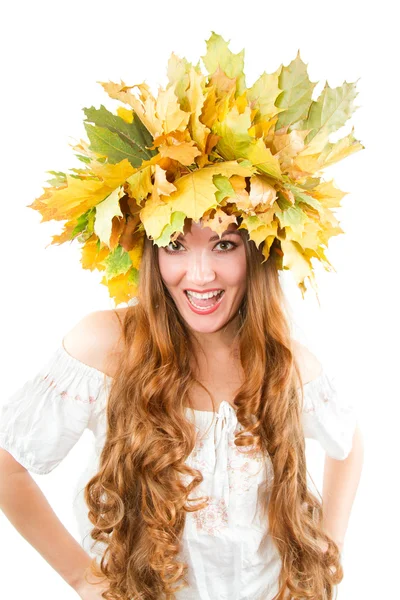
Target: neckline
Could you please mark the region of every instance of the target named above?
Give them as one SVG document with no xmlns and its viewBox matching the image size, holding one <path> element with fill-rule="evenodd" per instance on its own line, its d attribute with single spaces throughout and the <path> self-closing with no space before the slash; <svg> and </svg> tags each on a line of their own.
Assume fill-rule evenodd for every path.
<svg viewBox="0 0 400 600">
<path fill-rule="evenodd" d="M 95 376 L 102 379 L 104 382 L 104 379 L 110 382 L 114 380 L 113 376 L 109 375 L 93 366 L 88 365 L 67 352 L 62 339 L 58 349 L 71 364 L 76 366 L 85 371 L 89 375 Z M 237 410 L 227 400 L 222 400 L 217 411 L 204 410 L 194 409 L 189 406 L 185 407 L 185 410 L 190 410 L 200 414 L 204 413 L 209 414 L 219 414 L 221 409 L 221 404 L 227 404 L 236 415 Z M 314 379 L 310 380 L 303 385 L 303 391 L 314 386 L 326 374 L 326 370 L 322 367 L 320 372 Z"/>
<path fill-rule="evenodd" d="M 221 411 L 221 406 L 227 404 L 229 408 L 231 408 L 234 413 L 236 413 L 237 411 L 238 410 L 234 407 L 233 407 L 231 403 L 223 399 L 220 403 L 217 411 L 195 409 L 189 406 L 185 406 L 185 410 L 189 410 L 198 413 L 215 414 L 219 414 Z"/>
</svg>

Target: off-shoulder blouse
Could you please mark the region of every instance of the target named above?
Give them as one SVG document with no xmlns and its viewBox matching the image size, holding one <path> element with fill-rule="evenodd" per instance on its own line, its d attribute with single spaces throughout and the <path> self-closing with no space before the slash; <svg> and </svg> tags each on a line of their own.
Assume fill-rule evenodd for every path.
<svg viewBox="0 0 400 600">
<path fill-rule="evenodd" d="M 181 559 L 188 563 L 189 587 L 176 594 L 177 600 L 271 600 L 278 590 L 277 583 L 281 565 L 279 554 L 271 539 L 261 547 L 260 541 L 269 524 L 260 518 L 258 496 L 263 484 L 273 476 L 271 461 L 251 449 L 238 449 L 234 443 L 235 431 L 242 429 L 233 406 L 224 399 L 216 412 L 187 409 L 187 418 L 194 422 L 198 440 L 186 463 L 202 472 L 204 479 L 196 490 L 196 497 L 207 495 L 210 499 L 207 508 L 187 514 L 181 548 Z M 102 550 L 99 545 L 92 549 L 91 528 L 83 493 L 85 485 L 97 469 L 106 434 L 106 405 L 112 378 L 70 355 L 60 342 L 41 369 L 10 396 L 0 402 L 0 445 L 28 470 L 36 474 L 50 473 L 67 455 L 87 428 L 93 433 L 93 447 L 77 483 L 74 496 L 74 512 L 79 528 L 82 545 L 89 555 L 98 557 Z M 354 403 L 337 388 L 334 376 L 324 368 L 317 377 L 303 386 L 304 402 L 302 417 L 304 437 L 316 439 L 330 457 L 343 461 L 350 453 L 357 417 Z"/>
</svg>

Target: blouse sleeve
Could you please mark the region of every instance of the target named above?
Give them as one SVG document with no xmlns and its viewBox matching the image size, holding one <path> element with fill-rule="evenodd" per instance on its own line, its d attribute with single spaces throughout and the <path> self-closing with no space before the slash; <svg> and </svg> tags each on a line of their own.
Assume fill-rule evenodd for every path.
<svg viewBox="0 0 400 600">
<path fill-rule="evenodd" d="M 316 439 L 330 457 L 340 460 L 346 459 L 352 448 L 354 434 L 357 422 L 357 413 L 354 403 L 345 389 L 340 385 L 338 377 L 330 371 L 323 368 L 318 377 L 303 385 L 304 399 L 302 416 L 303 428 L 305 437 Z"/>
<path fill-rule="evenodd" d="M 28 470 L 38 474 L 50 473 L 62 460 L 76 443 L 88 425 L 94 405 L 102 387 L 103 375 L 100 371 L 83 363 L 69 354 L 61 343 L 38 372 L 28 380 L 8 398 L 0 403 L 0 446 L 7 450 L 16 460 Z"/>
</svg>

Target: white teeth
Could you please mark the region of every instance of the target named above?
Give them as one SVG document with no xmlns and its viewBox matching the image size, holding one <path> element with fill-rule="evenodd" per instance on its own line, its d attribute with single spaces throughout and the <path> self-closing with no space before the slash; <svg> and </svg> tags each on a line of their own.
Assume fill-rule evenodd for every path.
<svg viewBox="0 0 400 600">
<path fill-rule="evenodd" d="M 186 293 L 191 297 L 197 298 L 200 299 L 206 299 L 210 298 L 219 294 L 222 290 L 219 290 L 207 293 L 203 293 L 203 294 L 187 290 L 186 289 Z"/>
<path fill-rule="evenodd" d="M 194 297 L 192 297 L 192 293 L 187 293 L 188 299 L 191 305 L 195 307 L 200 310 L 207 311 L 211 307 L 205 307 L 197 305 L 194 300 Z M 215 295 L 220 294 L 220 297 L 216 300 L 215 304 L 219 303 L 224 293 L 224 290 L 221 290 L 216 293 L 211 294 L 208 294 L 208 297 L 217 296 Z M 207 297 L 207 294 L 202 295 Z"/>
</svg>

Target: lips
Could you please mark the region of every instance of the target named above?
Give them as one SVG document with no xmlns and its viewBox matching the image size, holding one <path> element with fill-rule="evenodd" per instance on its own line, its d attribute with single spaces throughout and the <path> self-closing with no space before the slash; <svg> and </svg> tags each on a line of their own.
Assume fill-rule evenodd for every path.
<svg viewBox="0 0 400 600">
<path fill-rule="evenodd" d="M 210 306 L 204 306 L 196 305 L 196 301 L 201 303 L 203 300 L 194 298 L 191 300 L 185 290 L 185 295 L 187 299 L 188 305 L 192 311 L 198 314 L 202 314 L 206 315 L 211 313 L 218 308 L 222 301 L 225 295 L 225 290 L 218 289 L 218 291 L 222 292 L 213 297 L 216 299 Z M 193 305 L 192 300 L 194 303 Z"/>
<path fill-rule="evenodd" d="M 193 292 L 201 294 L 218 291 L 223 291 L 223 289 L 221 288 L 215 288 L 204 290 L 197 290 L 190 288 L 188 288 L 184 290 L 185 294 L 187 291 L 192 292 Z"/>
</svg>

